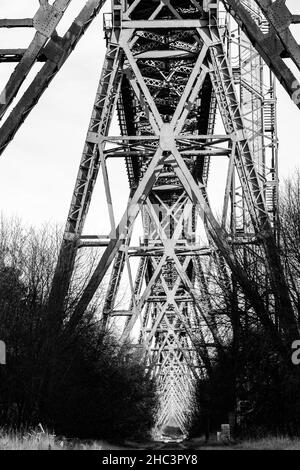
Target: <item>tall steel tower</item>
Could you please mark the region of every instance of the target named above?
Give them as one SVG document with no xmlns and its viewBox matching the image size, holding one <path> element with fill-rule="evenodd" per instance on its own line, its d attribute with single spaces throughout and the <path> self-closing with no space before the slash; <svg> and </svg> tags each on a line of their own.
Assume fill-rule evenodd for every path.
<svg viewBox="0 0 300 470">
<path fill-rule="evenodd" d="M 158 427 L 171 423 L 185 431 L 192 403 L 195 379 L 210 372 L 212 352 L 221 350 L 231 336 L 237 334 L 240 318 L 227 312 L 228 322 L 218 308 L 222 282 L 229 285 L 246 319 L 249 311 L 254 312 L 275 338 L 288 325 L 297 330 L 277 248 L 278 186 L 277 158 L 276 99 L 274 72 L 297 104 L 299 84 L 282 60 L 283 51 L 300 66 L 298 51 L 293 50 L 288 34 L 290 24 L 298 19 L 286 11 L 285 2 L 188 0 L 112 0 L 111 14 L 105 16 L 106 55 L 81 160 L 49 301 L 49 310 L 53 319 L 53 333 L 60 319 L 80 248 L 97 247 L 104 252 L 72 314 L 71 325 L 78 323 L 106 275 L 110 271 L 110 279 L 102 314 L 104 325 L 117 317 L 122 330 L 121 340 L 133 339 L 140 346 L 148 373 L 157 379 L 161 400 Z M 46 63 L 1 128 L 0 146 L 3 150 L 50 81 L 59 70 L 86 28 L 104 2 L 90 0 L 64 38 L 58 38 L 55 29 L 70 1 L 56 0 L 53 5 L 40 0 L 40 8 L 33 20 L 0 20 L 1 27 L 36 27 L 35 41 L 27 51 L 2 50 L 2 60 L 19 62 L 17 67 L 2 95 L 0 115 L 4 115 L 33 63 L 40 59 Z M 106 237 L 82 234 L 99 171 L 102 175 L 111 225 Z M 119 223 L 115 221 L 107 161 L 118 158 L 125 159 L 130 190 L 127 208 Z M 116 301 L 124 275 L 130 286 L 128 305 L 119 310 Z M 143 223 L 139 244 L 134 244 L 135 221 L 140 214 Z M 120 135 L 111 135 L 111 125 L 114 114 L 119 118 Z M 253 282 L 254 272 L 261 280 L 258 285 Z M 285 318 L 277 318 L 284 306 Z M 286 13 L 279 23 L 281 10 Z"/>
</svg>

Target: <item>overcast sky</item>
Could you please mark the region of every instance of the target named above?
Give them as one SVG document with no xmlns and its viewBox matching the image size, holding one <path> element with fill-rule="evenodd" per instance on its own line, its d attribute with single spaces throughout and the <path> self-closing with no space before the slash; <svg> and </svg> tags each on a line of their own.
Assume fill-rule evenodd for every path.
<svg viewBox="0 0 300 470">
<path fill-rule="evenodd" d="M 9 215 L 19 215 L 27 223 L 38 225 L 46 221 L 51 221 L 61 224 L 65 222 L 69 206 L 89 120 L 105 52 L 105 44 L 102 26 L 102 14 L 100 13 L 64 66 L 52 83 L 0 159 L 0 210 Z M 280 175 L 281 181 L 300 166 L 299 156 L 300 112 L 285 92 L 278 85 L 278 123 L 280 143 Z M 128 196 L 128 185 L 124 163 L 117 159 L 110 167 L 113 197 L 115 201 L 117 219 L 121 214 Z M 0 0 L 0 18 L 32 17 L 38 6 L 38 0 Z M 96 233 L 107 233 L 107 216 L 103 203 L 104 193 L 100 183 L 96 192 L 86 230 Z M 25 30 L 0 30 L 0 48 L 27 47 L 34 33 L 33 29 Z M 65 20 L 58 30 L 59 34 L 63 34 L 71 21 L 84 4 L 86 0 L 73 0 Z M 0 65 L 0 85 L 2 89 L 14 66 Z M 300 12 L 300 1 L 292 0 L 287 2 L 295 14 Z M 300 25 L 294 27 L 300 43 Z M 116 124 L 111 134 L 117 133 Z"/>
</svg>

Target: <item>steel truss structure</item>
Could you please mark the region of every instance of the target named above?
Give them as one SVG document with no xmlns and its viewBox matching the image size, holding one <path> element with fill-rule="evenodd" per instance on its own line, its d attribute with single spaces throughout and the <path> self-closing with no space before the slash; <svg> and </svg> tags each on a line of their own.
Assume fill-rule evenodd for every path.
<svg viewBox="0 0 300 470">
<path fill-rule="evenodd" d="M 275 338 L 286 325 L 294 322 L 277 248 L 278 191 L 275 74 L 297 104 L 300 86 L 282 56 L 290 57 L 299 68 L 300 62 L 299 49 L 288 28 L 300 19 L 288 12 L 284 1 L 141 0 L 112 0 L 112 13 L 105 16 L 106 55 L 81 160 L 49 301 L 54 334 L 57 323 L 61 321 L 63 308 L 70 284 L 78 250 L 83 247 L 103 247 L 101 258 L 71 316 L 70 325 L 77 325 L 110 268 L 110 279 L 102 319 L 106 325 L 117 316 L 122 327 L 122 342 L 132 337 L 141 345 L 147 372 L 157 379 L 161 400 L 158 427 L 174 422 L 184 432 L 189 421 L 195 381 L 210 372 L 212 351 L 220 350 L 230 335 L 235 334 L 241 319 L 229 314 L 229 327 L 218 309 L 217 300 L 222 282 L 230 286 L 240 310 L 256 313 Z M 64 37 L 59 37 L 56 28 L 71 0 L 55 0 L 51 6 L 46 0 L 40 0 L 40 8 L 33 19 L 15 20 L 0 20 L 0 27 L 34 27 L 37 31 L 28 50 L 0 50 L 0 62 L 18 62 L 15 70 L 1 95 L 0 116 L 3 120 L 0 135 L 0 150 L 4 150 L 49 83 L 60 69 L 90 23 L 105 1 L 89 0 Z M 103 177 L 111 226 L 108 235 L 82 235 L 99 170 Z M 110 186 L 107 163 L 110 158 L 123 158 L 126 162 L 130 191 L 127 208 L 120 222 L 116 224 Z M 210 202 L 209 186 L 214 184 L 212 163 L 218 159 L 226 166 L 225 194 L 219 195 L 223 213 L 218 217 Z M 10 106 L 36 60 L 45 63 L 12 111 Z M 130 299 L 126 308 L 119 311 L 115 305 L 123 275 L 130 284 Z M 140 213 L 142 221 L 143 235 L 138 246 L 132 245 L 133 225 Z M 109 135 L 114 113 L 119 117 L 120 136 Z M 253 274 L 261 276 L 260 287 L 253 283 Z M 284 306 L 286 319 L 278 319 L 277 313 Z M 225 131 L 217 134 L 218 115 Z M 218 279 L 218 288 L 211 280 L 213 273 Z M 266 271 L 270 280 L 266 286 Z"/>
</svg>

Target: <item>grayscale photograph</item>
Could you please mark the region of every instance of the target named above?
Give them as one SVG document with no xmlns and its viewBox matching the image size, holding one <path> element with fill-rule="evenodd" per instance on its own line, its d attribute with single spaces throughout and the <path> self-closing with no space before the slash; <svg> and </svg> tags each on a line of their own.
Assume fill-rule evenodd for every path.
<svg viewBox="0 0 300 470">
<path fill-rule="evenodd" d="M 204 451 L 220 455 L 222 451 L 300 451 L 300 142 L 300 2 L 295 0 L 0 0 L 0 451 L 79 451 L 74 455 L 92 455 L 96 465 L 113 465 L 134 468 L 143 465 L 200 466 Z M 59 460 L 71 452 L 49 453 Z"/>
</svg>

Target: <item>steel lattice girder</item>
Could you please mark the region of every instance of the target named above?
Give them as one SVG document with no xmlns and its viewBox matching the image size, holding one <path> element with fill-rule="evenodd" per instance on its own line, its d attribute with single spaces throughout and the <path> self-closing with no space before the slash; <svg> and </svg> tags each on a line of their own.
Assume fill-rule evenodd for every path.
<svg viewBox="0 0 300 470">
<path fill-rule="evenodd" d="M 222 0 L 225 6 L 239 23 L 257 50 L 272 70 L 280 82 L 284 87 L 297 106 L 300 107 L 300 84 L 297 79 L 292 70 L 284 60 L 284 58 L 290 58 L 300 71 L 300 47 L 298 43 L 295 39 L 290 29 L 291 24 L 300 23 L 300 16 L 292 14 L 286 5 L 286 0 L 253 0 L 261 10 L 269 27 L 265 30 L 258 25 L 253 14 L 253 9 L 249 9 L 247 1 L 231 0 Z"/>
<path fill-rule="evenodd" d="M 0 27 L 34 27 L 37 31 L 28 49 L 21 51 L 2 51 L 2 55 L 7 62 L 11 56 L 18 63 L 14 71 L 0 96 L 0 120 L 5 115 L 36 61 L 43 60 L 44 64 L 14 108 L 7 116 L 0 129 L 0 154 L 2 153 L 46 89 L 66 61 L 89 26 L 104 4 L 106 0 L 89 0 L 79 14 L 63 37 L 58 36 L 56 28 L 72 0 L 55 0 L 54 5 L 49 5 L 47 0 L 40 0 L 40 6 L 34 18 L 28 21 L 16 20 L 0 20 Z M 1 61 L 1 50 L 0 52 L 0 63 Z"/>
<path fill-rule="evenodd" d="M 174 0 L 165 4 L 139 0 L 129 2 L 127 11 L 123 2 L 114 0 L 112 14 L 112 26 L 106 28 L 108 40 L 107 51 L 76 183 L 49 302 L 54 335 L 62 313 L 63 304 L 69 288 L 77 251 L 82 246 L 106 247 L 101 258 L 72 315 L 69 330 L 80 320 L 110 266 L 114 262 L 104 314 L 108 317 L 118 315 L 114 305 L 124 267 L 128 269 L 131 292 L 130 309 L 119 314 L 127 316 L 122 339 L 129 337 L 140 317 L 142 327 L 138 338 L 144 346 L 149 373 L 156 375 L 163 391 L 161 417 L 163 424 L 174 415 L 183 430 L 193 395 L 193 381 L 200 374 L 202 363 L 209 370 L 209 347 L 222 347 L 222 334 L 215 319 L 199 256 L 209 256 L 216 252 L 227 264 L 264 324 L 276 338 L 278 332 L 270 317 L 266 314 L 263 301 L 232 251 L 232 244 L 238 243 L 235 232 L 226 225 L 226 215 L 235 171 L 242 189 L 243 214 L 249 218 L 254 243 L 260 243 L 265 253 L 273 284 L 273 294 L 279 305 L 284 305 L 290 316 L 288 295 L 282 277 L 273 230 L 262 182 L 249 140 L 249 130 L 245 125 L 245 115 L 241 109 L 218 21 L 218 2 Z M 40 96 L 53 73 L 58 71 L 87 25 L 83 22 L 63 45 L 59 60 L 48 59 L 35 82 L 35 95 L 30 88 L 5 123 L 1 135 L 3 149 L 29 109 Z M 128 207 L 120 223 L 116 226 L 113 214 L 106 160 L 121 155 L 125 157 L 131 190 Z M 98 174 L 101 168 L 110 215 L 111 231 L 107 237 L 81 236 Z M 230 159 L 222 225 L 217 221 L 209 204 L 206 187 L 211 155 L 220 155 Z M 135 250 L 130 245 L 133 224 L 141 209 L 146 242 Z M 206 230 L 209 246 L 200 248 L 192 237 L 200 217 Z M 213 135 L 217 104 L 223 119 L 226 136 Z M 110 123 L 116 108 L 118 113 L 122 137 L 109 136 Z M 100 10 L 102 2 L 88 2 L 80 18 L 91 18 Z M 144 256 L 134 282 L 130 265 L 131 255 Z M 203 325 L 211 332 L 211 346 L 207 342 Z M 160 217 L 155 209 L 155 201 L 159 201 Z M 247 242 L 250 238 L 243 225 L 243 234 Z M 56 40 L 50 32 L 49 44 Z"/>
<path fill-rule="evenodd" d="M 127 19 L 125 11 L 121 29 L 112 30 L 106 58 L 95 106 L 97 118 L 92 120 L 87 139 L 88 151 L 84 153 L 72 204 L 50 302 L 50 309 L 64 297 L 62 278 L 66 289 L 77 249 L 92 190 L 100 165 L 105 168 L 105 145 L 111 138 L 106 138 L 113 109 L 117 100 L 123 139 L 114 139 L 125 156 L 133 190 L 130 202 L 120 224 L 115 228 L 113 221 L 108 245 L 73 314 L 71 324 L 75 324 L 81 317 L 111 263 L 121 248 L 126 251 L 122 262 L 117 262 L 112 279 L 118 279 L 125 264 L 129 267 L 128 238 L 141 203 L 147 203 L 148 215 L 143 216 L 145 230 L 153 247 L 148 245 L 148 269 L 153 270 L 146 280 L 147 285 L 142 295 L 136 298 L 136 290 L 131 282 L 132 300 L 123 335 L 124 340 L 130 335 L 139 317 L 143 316 L 147 300 L 154 291 L 163 300 L 153 302 L 147 307 L 140 338 L 150 359 L 149 371 L 164 379 L 177 364 L 183 377 L 188 371 L 196 378 L 199 359 L 196 354 L 186 355 L 185 348 L 205 347 L 198 328 L 193 332 L 189 302 L 182 301 L 179 307 L 176 298 L 188 291 L 191 297 L 190 305 L 196 305 L 196 314 L 208 321 L 216 346 L 222 342 L 218 329 L 207 316 L 210 308 L 205 306 L 186 271 L 192 263 L 192 257 L 175 254 L 182 231 L 182 219 L 175 217 L 181 192 L 186 195 L 183 205 L 191 208 L 188 217 L 191 225 L 197 210 L 204 221 L 215 244 L 257 309 L 263 308 L 255 290 L 232 254 L 227 231 L 215 219 L 207 201 L 205 184 L 194 181 L 190 160 L 180 144 L 183 139 L 187 150 L 193 142 L 192 156 L 197 152 L 196 135 L 190 131 L 196 101 L 208 75 L 223 118 L 225 129 L 232 142 L 231 153 L 241 181 L 254 232 L 267 234 L 263 239 L 271 271 L 276 282 L 280 265 L 273 250 L 272 229 L 261 185 L 246 134 L 228 61 L 215 17 L 217 11 L 207 12 L 206 21 L 165 20 L 164 24 L 155 18 L 162 8 L 161 3 L 149 23 Z M 147 80 L 148 62 L 146 72 L 142 61 L 150 59 L 139 54 L 139 41 L 151 41 L 153 36 L 135 35 L 135 31 L 148 26 L 152 30 L 158 29 L 160 37 L 164 35 L 161 28 L 168 34 L 169 29 L 192 30 L 185 48 L 191 47 L 192 53 L 182 59 L 193 65 L 187 78 L 181 76 L 176 62 L 175 69 L 162 73 L 159 65 L 157 71 L 168 85 L 163 85 L 173 94 L 172 101 L 156 91 L 155 81 Z M 158 219 L 152 205 L 158 194 L 163 194 L 160 206 L 167 206 L 166 221 Z M 174 60 L 174 50 L 166 48 L 162 37 L 162 45 L 158 54 L 159 64 L 164 60 L 169 62 Z M 286 304 L 285 290 L 281 286 L 277 292 L 283 295 L 279 302 Z M 163 249 L 162 254 L 155 256 L 155 246 L 158 241 Z M 128 128 L 133 122 L 126 114 L 131 108 L 136 128 Z M 186 84 L 176 93 L 177 80 Z M 182 400 L 192 393 L 190 389 L 182 392 Z M 115 4 L 114 14 L 120 13 L 119 4 Z M 171 391 L 175 386 L 171 380 L 168 393 L 172 395 Z M 110 299 L 110 309 L 114 301 L 115 292 Z M 151 57 L 155 62 L 155 53 L 151 52 Z M 170 229 L 169 215 L 174 229 Z M 155 364 L 155 357 L 163 361 Z M 171 344 L 176 352 L 171 354 Z M 140 279 L 136 284 L 140 291 Z M 152 354 L 156 348 L 160 354 Z M 152 151 L 151 161 L 147 154 Z M 176 406 L 173 398 L 171 408 Z M 175 41 L 175 51 L 179 44 Z"/>
<path fill-rule="evenodd" d="M 36 35 L 28 48 L 15 50 L 9 48 L 0 51 L 0 61 L 20 62 L 1 94 L 0 103 L 0 111 L 1 117 L 13 100 L 33 65 L 37 61 L 45 61 L 45 64 L 17 105 L 15 110 L 2 125 L 0 136 L 0 153 L 2 153 L 16 132 L 33 108 L 47 87 L 69 56 L 84 32 L 98 13 L 106 0 L 89 0 L 63 38 L 58 37 L 55 29 L 62 17 L 71 0 L 56 0 L 52 6 L 46 1 L 40 1 L 40 7 L 34 18 L 16 19 L 0 19 L 0 28 L 36 28 Z M 300 17 L 291 13 L 283 0 L 250 0 L 260 7 L 269 26 L 266 31 L 258 24 L 253 16 L 253 8 L 249 9 L 249 0 L 240 1 L 234 0 L 222 0 L 225 6 L 239 23 L 253 44 L 298 106 L 300 101 L 299 96 L 300 85 L 288 64 L 284 62 L 283 58 L 290 58 L 300 70 L 300 59 L 299 46 L 290 29 L 291 24 L 299 23 Z"/>
</svg>

